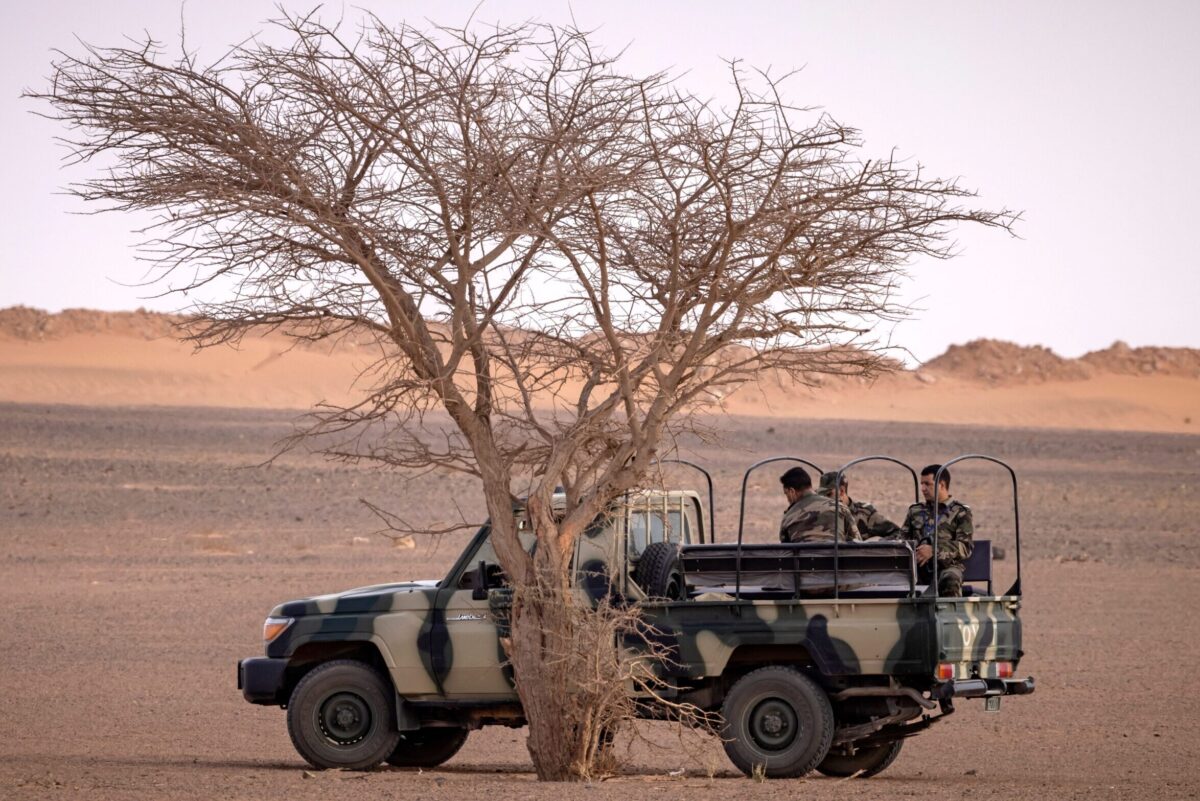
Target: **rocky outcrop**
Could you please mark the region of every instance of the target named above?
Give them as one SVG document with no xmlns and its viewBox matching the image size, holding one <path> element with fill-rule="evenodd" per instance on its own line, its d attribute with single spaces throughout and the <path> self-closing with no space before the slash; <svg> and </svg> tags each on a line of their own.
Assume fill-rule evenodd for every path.
<svg viewBox="0 0 1200 801">
<path fill-rule="evenodd" d="M 1200 350 L 1189 348 L 1144 347 L 1132 348 L 1123 342 L 1118 341 L 1106 349 L 1091 352 L 1080 358 L 1081 362 L 1100 372 L 1130 375 L 1166 375 L 1200 379 Z"/>
<path fill-rule="evenodd" d="M 54 340 L 81 334 L 110 334 L 148 340 L 178 336 L 177 326 L 185 320 L 183 316 L 158 313 L 140 309 L 130 312 L 109 312 L 80 309 L 68 309 L 56 314 L 22 306 L 0 309 L 0 337 L 32 341 Z"/>
<path fill-rule="evenodd" d="M 994 384 L 1084 380 L 1094 374 L 1091 366 L 1074 359 L 1067 359 L 1042 346 L 1022 346 L 1000 340 L 978 339 L 963 345 L 953 345 L 944 353 L 924 365 L 922 371 L 936 375 L 986 382 Z"/>
</svg>

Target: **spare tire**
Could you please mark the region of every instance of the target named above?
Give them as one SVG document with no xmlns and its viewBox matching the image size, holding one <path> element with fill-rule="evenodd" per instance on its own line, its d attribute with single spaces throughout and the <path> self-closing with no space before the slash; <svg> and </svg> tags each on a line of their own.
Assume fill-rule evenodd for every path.
<svg viewBox="0 0 1200 801">
<path fill-rule="evenodd" d="M 634 572 L 633 578 L 635 582 L 651 599 L 666 600 L 686 600 L 686 589 L 680 564 L 679 554 L 680 550 L 678 544 L 667 542 L 657 542 L 649 545 L 642 553 Z"/>
</svg>

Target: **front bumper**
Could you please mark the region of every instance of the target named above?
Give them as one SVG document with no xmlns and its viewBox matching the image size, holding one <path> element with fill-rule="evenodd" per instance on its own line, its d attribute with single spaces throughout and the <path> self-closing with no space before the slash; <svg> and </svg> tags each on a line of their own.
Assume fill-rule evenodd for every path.
<svg viewBox="0 0 1200 801">
<path fill-rule="evenodd" d="M 984 697 L 1010 695 L 1024 695 L 1034 693 L 1035 683 L 1032 677 L 1021 679 L 959 679 L 946 682 L 935 687 L 932 693 L 933 697 L 939 699 Z"/>
<path fill-rule="evenodd" d="M 284 658 L 255 657 L 241 660 L 238 664 L 238 676 L 237 685 L 246 700 L 251 703 L 266 705 L 283 705 L 288 702 L 285 684 L 285 674 L 288 662 Z"/>
</svg>

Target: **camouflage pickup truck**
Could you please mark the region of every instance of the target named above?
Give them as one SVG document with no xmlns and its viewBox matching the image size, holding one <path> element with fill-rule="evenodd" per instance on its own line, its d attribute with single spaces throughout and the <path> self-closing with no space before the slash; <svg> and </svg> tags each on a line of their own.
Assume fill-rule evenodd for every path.
<svg viewBox="0 0 1200 801">
<path fill-rule="evenodd" d="M 695 491 L 649 491 L 626 497 L 609 517 L 582 536 L 575 557 L 580 592 L 639 603 L 642 615 L 662 634 L 672 656 L 662 667 L 667 697 L 722 715 L 724 744 L 731 761 L 747 775 L 759 769 L 770 777 L 800 776 L 814 769 L 833 776 L 873 776 L 895 761 L 904 740 L 953 713 L 955 698 L 983 698 L 988 709 L 998 708 L 1000 696 L 1032 693 L 1033 678 L 1015 678 L 1021 651 L 1019 525 L 1017 533 L 1017 580 L 1004 595 L 992 595 L 990 548 L 977 541 L 962 597 L 937 597 L 937 582 L 919 584 L 913 548 L 904 541 L 744 544 L 740 522 L 736 543 L 715 543 L 711 531 L 712 483 L 709 477 L 709 514 Z M 498 640 L 504 617 L 495 600 L 504 592 L 488 528 L 484 524 L 443 579 L 372 586 L 279 604 L 264 621 L 265 656 L 245 659 L 238 664 L 238 685 L 248 702 L 286 708 L 288 730 L 298 753 L 314 767 L 364 769 L 385 762 L 400 766 L 435 766 L 454 756 L 472 730 L 485 725 L 524 726 L 523 713 Z M 817 467 L 796 457 L 773 457 L 750 468 L 786 459 Z"/>
</svg>

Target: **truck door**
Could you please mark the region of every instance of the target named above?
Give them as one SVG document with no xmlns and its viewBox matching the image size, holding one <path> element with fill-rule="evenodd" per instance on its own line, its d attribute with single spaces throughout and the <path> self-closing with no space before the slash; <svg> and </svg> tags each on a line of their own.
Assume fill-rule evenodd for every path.
<svg viewBox="0 0 1200 801">
<path fill-rule="evenodd" d="M 506 657 L 500 644 L 497 625 L 487 600 L 472 599 L 475 570 L 481 560 L 489 565 L 497 565 L 498 561 L 489 535 L 479 546 L 459 575 L 452 577 L 453 585 L 439 594 L 441 621 L 434 620 L 430 644 L 435 675 L 441 676 L 441 688 L 444 694 L 494 699 L 516 699 L 516 693 L 509 678 L 511 672 L 503 667 Z M 522 533 L 522 541 L 527 549 L 532 548 L 534 540 L 532 533 Z"/>
</svg>

